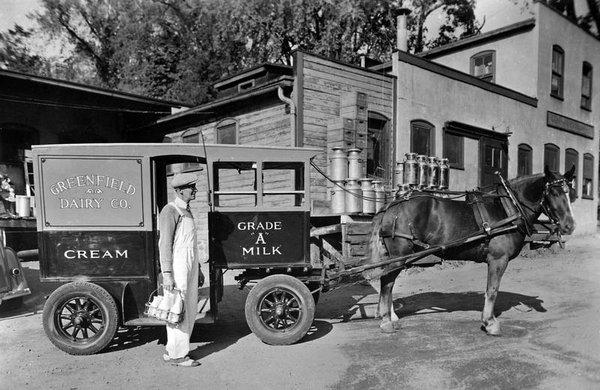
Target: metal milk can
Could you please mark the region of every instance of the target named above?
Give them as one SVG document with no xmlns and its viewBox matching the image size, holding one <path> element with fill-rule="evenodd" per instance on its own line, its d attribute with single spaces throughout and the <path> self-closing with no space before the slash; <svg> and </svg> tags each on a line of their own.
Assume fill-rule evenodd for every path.
<svg viewBox="0 0 600 390">
<path fill-rule="evenodd" d="M 396 185 L 400 185 L 404 184 L 404 162 L 397 162 L 396 165 L 394 172 L 395 180 Z"/>
<path fill-rule="evenodd" d="M 439 167 L 439 159 L 436 157 L 428 157 L 428 189 L 438 189 L 439 185 L 440 168 Z"/>
<path fill-rule="evenodd" d="M 382 181 L 376 180 L 377 181 L 373 181 L 373 185 L 375 193 L 375 212 L 380 212 L 378 211 L 382 210 L 385 205 L 386 198 L 386 194 L 385 189 L 382 184 Z"/>
<path fill-rule="evenodd" d="M 404 179 L 402 184 L 417 185 L 418 183 L 418 166 L 416 158 L 417 158 L 417 153 L 406 153 L 405 155 L 406 159 L 404 163 Z M 401 183 L 396 183 L 399 184 Z"/>
<path fill-rule="evenodd" d="M 417 184 L 419 188 L 419 189 L 426 188 L 428 185 L 428 167 L 427 156 L 423 155 L 419 155 L 417 158 L 417 162 L 418 170 L 417 168 L 418 178 Z"/>
<path fill-rule="evenodd" d="M 331 190 L 331 212 L 335 214 L 341 214 L 345 213 L 345 196 L 344 179 L 339 181 L 335 181 L 332 189 Z"/>
<path fill-rule="evenodd" d="M 361 188 L 357 180 L 353 179 L 347 179 L 346 184 L 345 199 L 346 213 L 358 213 L 362 212 L 362 207 Z"/>
<path fill-rule="evenodd" d="M 348 178 L 351 179 L 358 180 L 362 175 L 361 164 L 362 162 L 360 158 L 361 149 L 355 148 L 347 150 L 348 156 Z"/>
<path fill-rule="evenodd" d="M 360 180 L 362 195 L 362 212 L 366 214 L 371 214 L 375 213 L 376 208 L 376 204 L 375 193 L 372 183 L 373 180 L 368 178 L 364 178 Z"/>
<path fill-rule="evenodd" d="M 439 188 L 442 189 L 448 189 L 449 187 L 449 159 L 447 158 L 443 158 L 441 159 L 440 160 L 440 169 Z"/>
<path fill-rule="evenodd" d="M 345 180 L 348 176 L 348 161 L 346 153 L 343 147 L 334 147 L 331 149 L 330 166 L 330 176 L 332 180 L 337 181 Z"/>
</svg>

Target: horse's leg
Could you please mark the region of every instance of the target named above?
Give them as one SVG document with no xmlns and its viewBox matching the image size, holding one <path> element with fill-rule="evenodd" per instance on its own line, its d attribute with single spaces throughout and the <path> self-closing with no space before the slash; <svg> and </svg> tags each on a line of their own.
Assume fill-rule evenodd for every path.
<svg viewBox="0 0 600 390">
<path fill-rule="evenodd" d="M 500 323 L 494 315 L 494 307 L 498 292 L 501 279 L 506 269 L 509 260 L 507 255 L 504 255 L 498 258 L 488 255 L 487 261 L 488 265 L 487 286 L 485 296 L 485 302 L 482 314 L 482 319 L 483 325 L 488 335 L 500 336 Z"/>
<path fill-rule="evenodd" d="M 375 290 L 376 290 L 379 296 L 378 304 L 375 316 L 375 318 L 381 318 L 380 308 L 382 307 L 381 285 L 380 279 L 376 280 L 369 280 L 369 282 L 373 288 Z M 393 304 L 393 298 L 390 306 L 391 308 L 391 320 L 394 325 L 399 321 L 399 318 L 395 312 Z M 390 297 L 392 296 L 390 293 Z"/>
<path fill-rule="evenodd" d="M 393 300 L 392 291 L 396 278 L 400 271 L 396 270 L 381 277 L 381 288 L 379 304 L 380 302 L 380 312 L 382 320 L 380 324 L 380 329 L 385 333 L 392 333 L 396 331 L 397 326 L 394 326 L 394 321 L 398 322 L 398 318 L 393 309 Z"/>
</svg>

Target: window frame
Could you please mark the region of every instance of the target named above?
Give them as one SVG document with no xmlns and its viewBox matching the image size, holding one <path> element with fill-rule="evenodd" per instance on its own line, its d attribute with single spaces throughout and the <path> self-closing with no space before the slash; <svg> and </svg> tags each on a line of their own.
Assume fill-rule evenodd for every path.
<svg viewBox="0 0 600 390">
<path fill-rule="evenodd" d="M 525 176 L 533 174 L 533 149 L 530 145 L 525 143 L 518 144 L 517 163 L 517 177 Z M 521 171 L 522 163 L 521 156 L 521 151 L 528 151 L 527 158 L 528 172 L 522 174 Z"/>
<path fill-rule="evenodd" d="M 585 110 L 590 111 L 592 110 L 592 102 L 593 80 L 593 67 L 588 61 L 584 61 L 582 65 L 582 77 L 581 98 L 580 107 Z M 586 69 L 588 70 L 589 84 L 589 95 L 585 95 L 584 86 L 584 82 L 586 78 Z M 584 99 L 587 99 L 585 103 Z"/>
<path fill-rule="evenodd" d="M 470 74 L 473 76 L 488 82 L 495 83 L 496 65 L 496 54 L 495 50 L 487 50 L 477 53 L 470 57 Z M 491 65 L 492 69 L 491 73 L 486 74 L 478 76 L 475 75 L 475 61 L 480 58 L 487 56 L 487 55 L 491 55 L 492 59 L 492 63 Z M 487 81 L 487 77 L 491 74 L 491 79 Z"/>
<path fill-rule="evenodd" d="M 572 148 L 566 148 L 565 151 L 564 172 L 566 172 L 571 169 L 571 167 L 568 163 L 570 159 L 569 160 L 569 155 L 575 157 L 575 169 L 573 179 L 574 183 L 573 187 L 577 190 L 578 186 L 578 176 L 580 171 L 579 168 L 579 152 L 576 150 Z"/>
<path fill-rule="evenodd" d="M 449 167 L 454 169 L 465 170 L 464 163 L 464 150 L 465 136 L 458 133 L 450 131 L 445 128 L 443 134 L 443 157 L 448 159 L 448 151 L 447 146 L 448 148 L 447 136 L 451 136 L 456 137 L 461 141 L 458 146 L 459 150 L 458 151 L 459 161 L 453 162 L 449 160 Z"/>
<path fill-rule="evenodd" d="M 414 148 L 415 134 L 415 127 L 417 127 L 421 130 L 429 130 L 429 152 L 424 155 L 431 156 L 435 154 L 435 126 L 431 123 L 425 120 L 419 119 L 410 121 L 410 151 L 415 152 Z"/>
<path fill-rule="evenodd" d="M 583 156 L 582 183 L 582 192 L 581 199 L 587 199 L 594 200 L 594 184 L 593 180 L 594 176 L 594 158 L 592 154 L 588 153 L 584 153 Z M 589 195 L 585 189 L 587 183 L 586 179 L 589 179 L 591 186 L 590 194 Z M 589 161 L 589 172 L 586 171 L 586 160 Z"/>
<path fill-rule="evenodd" d="M 239 144 L 239 123 L 237 119 L 233 118 L 226 118 L 216 123 L 215 128 L 215 144 L 228 144 L 235 145 Z M 233 143 L 224 143 L 219 141 L 219 130 L 226 127 L 230 126 L 235 125 L 234 137 L 235 139 Z"/>
<path fill-rule="evenodd" d="M 547 143 L 545 144 L 544 145 L 544 158 L 543 162 L 544 166 L 549 165 L 547 164 L 546 155 L 546 151 L 548 150 L 552 150 L 556 152 L 557 159 L 556 162 L 556 167 L 552 167 L 548 166 L 548 168 L 552 171 L 559 172 L 561 163 L 560 158 L 560 147 L 559 147 L 555 144 L 551 143 Z"/>
<path fill-rule="evenodd" d="M 551 70 L 551 82 L 550 95 L 558 99 L 563 100 L 564 98 L 564 79 L 565 57 L 565 52 L 563 48 L 558 45 L 552 45 Z M 555 70 L 553 65 L 554 63 L 554 53 L 558 53 L 561 57 L 560 70 Z M 555 93 L 552 89 L 552 79 L 556 76 L 559 79 L 558 92 Z"/>
</svg>

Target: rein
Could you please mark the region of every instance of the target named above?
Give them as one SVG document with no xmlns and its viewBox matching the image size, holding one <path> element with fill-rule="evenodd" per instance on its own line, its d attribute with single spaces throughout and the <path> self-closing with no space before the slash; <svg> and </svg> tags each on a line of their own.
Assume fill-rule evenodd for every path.
<svg viewBox="0 0 600 390">
<path fill-rule="evenodd" d="M 550 209 L 546 204 L 549 193 L 549 189 L 553 187 L 559 187 L 564 188 L 564 186 L 568 184 L 566 179 L 562 178 L 550 182 L 546 182 L 544 188 L 541 198 L 534 207 L 530 207 L 520 201 L 520 200 L 508 182 L 505 182 L 501 175 L 499 175 L 503 184 L 504 184 L 507 189 L 510 189 L 509 195 L 511 193 L 515 194 L 514 199 L 514 203 L 518 208 L 523 217 L 522 218 L 525 224 L 526 234 L 530 237 L 534 229 L 533 224 L 528 221 L 524 213 L 523 207 L 536 214 L 536 208 L 539 207 L 542 211 L 548 217 L 555 227 L 550 226 L 542 221 L 540 223 L 559 238 L 559 245 L 563 248 L 561 230 L 558 218 Z"/>
</svg>

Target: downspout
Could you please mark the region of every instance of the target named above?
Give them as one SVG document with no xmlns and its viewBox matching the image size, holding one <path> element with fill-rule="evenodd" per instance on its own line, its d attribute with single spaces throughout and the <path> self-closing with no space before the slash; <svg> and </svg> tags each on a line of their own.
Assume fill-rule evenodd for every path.
<svg viewBox="0 0 600 390">
<path fill-rule="evenodd" d="M 295 137 L 296 131 L 296 107 L 293 100 L 290 98 L 285 96 L 284 94 L 283 87 L 279 85 L 278 90 L 278 96 L 281 101 L 289 105 L 290 109 L 290 113 L 292 118 L 290 122 L 290 127 L 292 136 Z"/>
</svg>

